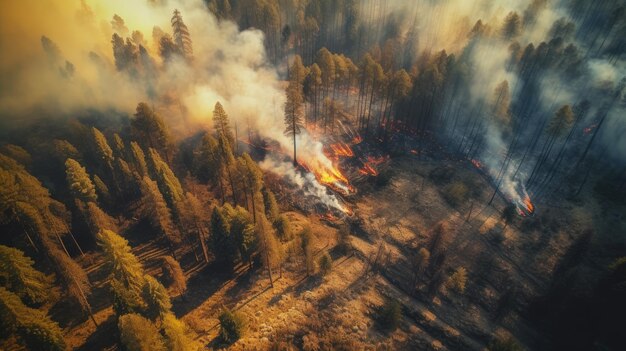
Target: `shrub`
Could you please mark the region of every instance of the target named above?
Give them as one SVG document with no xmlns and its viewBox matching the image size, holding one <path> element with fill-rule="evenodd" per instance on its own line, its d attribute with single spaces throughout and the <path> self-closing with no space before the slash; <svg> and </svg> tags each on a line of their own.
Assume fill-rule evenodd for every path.
<svg viewBox="0 0 626 351">
<path fill-rule="evenodd" d="M 182 269 L 178 261 L 176 261 L 173 257 L 169 256 L 163 256 L 162 259 L 162 266 L 164 278 L 168 285 L 174 287 L 179 294 L 184 294 L 187 288 L 186 278 Z"/>
<path fill-rule="evenodd" d="M 338 241 L 337 248 L 340 253 L 345 255 L 346 254 L 350 253 L 352 250 L 352 245 L 350 241 L 350 231 L 348 226 L 347 225 L 343 225 L 339 228 L 338 235 Z"/>
<path fill-rule="evenodd" d="M 332 267 L 332 259 L 328 253 L 325 253 L 319 258 L 318 263 L 320 270 L 321 275 L 324 276 L 326 275 L 331 271 Z"/>
<path fill-rule="evenodd" d="M 241 338 L 244 332 L 245 326 L 244 320 L 240 314 L 234 313 L 227 309 L 224 309 L 218 318 L 220 322 L 220 336 L 223 342 L 227 344 L 231 344 L 235 342 Z"/>
<path fill-rule="evenodd" d="M 400 303 L 394 299 L 387 299 L 384 305 L 380 308 L 378 321 L 381 329 L 388 331 L 392 331 L 396 329 L 399 325 L 402 316 L 401 307 Z"/>
</svg>

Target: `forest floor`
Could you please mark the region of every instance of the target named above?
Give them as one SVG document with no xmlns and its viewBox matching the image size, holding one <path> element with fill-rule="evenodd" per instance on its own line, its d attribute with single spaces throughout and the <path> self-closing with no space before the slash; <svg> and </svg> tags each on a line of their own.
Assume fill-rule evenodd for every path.
<svg viewBox="0 0 626 351">
<path fill-rule="evenodd" d="M 547 292 L 561 259 L 585 229 L 594 227 L 599 232 L 609 226 L 624 230 L 624 218 L 619 216 L 608 222 L 602 219 L 610 215 L 594 201 L 560 202 L 555 208 L 539 203 L 535 218 L 519 218 L 506 227 L 500 219 L 505 203 L 498 196 L 491 206 L 486 206 L 494 187 L 469 165 L 454 161 L 423 161 L 414 156 L 402 156 L 391 159 L 389 181 L 384 185 L 362 184 L 356 197 L 350 200 L 353 208 L 351 241 L 354 251 L 342 256 L 336 251 L 337 231 L 334 225 L 319 220 L 317 215 L 288 212 L 295 234 L 305 225 L 311 226 L 316 257 L 327 251 L 334 260 L 332 271 L 325 276 L 306 274 L 300 248 L 294 242 L 283 244 L 288 256 L 281 272 L 273 271 L 274 285 L 272 289 L 266 269 L 237 266 L 234 273 L 225 273 L 218 267 L 199 265 L 188 259 L 183 265 L 189 278 L 186 296 L 173 298 L 173 311 L 196 332 L 200 341 L 209 348 L 218 348 L 217 339 L 219 328 L 217 317 L 224 306 L 245 315 L 247 331 L 242 339 L 229 347 L 233 350 L 263 350 L 278 342 L 285 342 L 301 349 L 331 348 L 366 349 L 481 350 L 496 335 L 512 335 L 529 349 L 538 349 L 547 343 L 529 321 L 527 308 L 534 298 Z M 425 292 L 430 278 L 426 273 L 413 285 L 411 261 L 417 250 L 427 244 L 431 228 L 443 220 L 449 229 L 445 244 L 447 275 L 460 266 L 468 270 L 468 281 L 464 294 L 442 287 L 434 295 Z M 103 303 L 95 307 L 98 328 L 89 320 L 65 322 L 70 347 L 84 350 L 117 349 L 114 319 L 110 305 Z M 403 315 L 399 328 L 389 333 L 382 332 L 376 321 L 377 310 L 388 297 L 401 302 Z M 133 247 L 149 272 L 158 275 L 157 259 L 168 252 L 156 243 L 149 242 Z M 449 203 L 443 193 L 446 183 L 462 182 L 471 190 L 465 201 L 455 206 Z M 94 284 L 94 300 L 107 286 L 96 256 L 84 260 Z M 443 167 L 449 177 L 443 180 L 436 176 Z"/>
</svg>

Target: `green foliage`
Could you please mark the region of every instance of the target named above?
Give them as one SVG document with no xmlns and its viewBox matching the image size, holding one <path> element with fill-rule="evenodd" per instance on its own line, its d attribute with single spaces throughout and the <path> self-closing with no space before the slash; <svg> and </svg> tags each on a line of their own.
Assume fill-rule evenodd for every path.
<svg viewBox="0 0 626 351">
<path fill-rule="evenodd" d="M 122 283 L 127 288 L 138 292 L 144 283 L 144 278 L 142 265 L 137 258 L 132 252 L 127 240 L 110 230 L 105 229 L 98 233 L 98 245 L 102 248 L 105 261 L 109 266 L 111 277 Z"/>
<path fill-rule="evenodd" d="M 0 283 L 18 295 L 23 300 L 32 303 L 42 303 L 49 300 L 52 284 L 52 280 L 44 274 L 36 270 L 33 266 L 34 262 L 20 250 L 0 245 Z"/>
<path fill-rule="evenodd" d="M 0 327 L 2 336 L 7 336 L 13 333 L 18 336 L 20 341 L 29 349 L 34 350 L 65 350 L 66 347 L 61 328 L 43 312 L 39 310 L 30 308 L 24 305 L 17 295 L 10 292 L 4 288 L 0 286 Z"/>
<path fill-rule="evenodd" d="M 487 347 L 488 351 L 523 351 L 523 349 L 514 339 L 510 337 L 504 338 L 497 338 L 492 341 Z"/>
<path fill-rule="evenodd" d="M 162 326 L 165 336 L 165 340 L 168 351 L 198 351 L 202 346 L 194 340 L 194 336 L 183 322 L 179 320 L 171 313 L 168 313 L 163 317 Z"/>
<path fill-rule="evenodd" d="M 246 262 L 250 262 L 252 256 L 256 250 L 257 246 L 257 239 L 254 224 L 250 214 L 243 208 L 237 205 L 229 216 L 230 230 L 230 237 L 235 243 L 243 260 Z"/>
<path fill-rule="evenodd" d="M 72 159 L 67 159 L 65 163 L 66 169 L 66 177 L 69 189 L 75 198 L 84 202 L 94 202 L 97 200 L 96 189 L 85 169 L 76 161 Z"/>
<path fill-rule="evenodd" d="M 158 329 L 151 321 L 137 314 L 127 314 L 120 317 L 118 323 L 118 328 L 120 332 L 120 338 L 122 343 L 127 351 L 163 351 L 167 350 L 165 342 Z"/>
<path fill-rule="evenodd" d="M 226 263 L 232 266 L 237 256 L 237 249 L 234 241 L 230 234 L 230 224 L 224 212 L 229 212 L 233 211 L 232 207 L 225 205 L 224 208 L 215 207 L 211 216 L 210 228 L 211 238 L 211 248 L 215 257 L 218 262 Z"/>
<path fill-rule="evenodd" d="M 392 331 L 396 329 L 399 325 L 402 317 L 402 312 L 400 303 L 394 299 L 386 299 L 384 305 L 380 308 L 379 313 L 378 319 L 379 325 L 383 330 L 388 331 Z"/>
<path fill-rule="evenodd" d="M 150 275 L 144 275 L 144 284 L 142 288 L 142 296 L 146 304 L 145 315 L 153 320 L 157 317 L 162 316 L 170 311 L 171 307 L 172 307 L 169 295 L 163 285 Z"/>
<path fill-rule="evenodd" d="M 220 336 L 223 342 L 227 344 L 231 344 L 240 339 L 243 335 L 245 328 L 245 322 L 242 316 L 237 313 L 234 313 L 227 309 L 226 309 L 221 312 L 218 318 L 220 322 Z"/>
<path fill-rule="evenodd" d="M 331 271 L 332 267 L 332 259 L 328 253 L 324 253 L 318 260 L 318 265 L 320 270 L 320 274 L 323 276 L 327 275 Z"/>
<path fill-rule="evenodd" d="M 273 223 L 275 229 L 276 229 L 278 236 L 281 241 L 288 241 L 293 239 L 293 235 L 289 221 L 286 215 L 282 214 L 283 215 L 279 215 Z"/>
</svg>

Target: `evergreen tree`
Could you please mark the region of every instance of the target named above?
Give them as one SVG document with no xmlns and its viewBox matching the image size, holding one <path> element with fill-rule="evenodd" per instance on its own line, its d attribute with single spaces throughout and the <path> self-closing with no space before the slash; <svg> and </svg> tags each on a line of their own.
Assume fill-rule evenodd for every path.
<svg viewBox="0 0 626 351">
<path fill-rule="evenodd" d="M 220 102 L 218 101 L 215 105 L 213 113 L 213 124 L 216 131 L 218 135 L 223 134 L 227 139 L 231 147 L 235 145 L 235 139 L 231 129 L 228 116 Z"/>
<path fill-rule="evenodd" d="M 133 168 L 138 174 L 142 177 L 148 174 L 148 170 L 145 155 L 143 151 L 137 142 L 132 141 L 130 145 L 131 147 L 131 152 Z"/>
<path fill-rule="evenodd" d="M 467 272 L 465 268 L 461 267 L 458 267 L 450 277 L 447 285 L 451 287 L 460 293 L 463 293 L 465 289 L 467 280 Z"/>
<path fill-rule="evenodd" d="M 142 289 L 142 297 L 146 304 L 145 315 L 154 321 L 157 317 L 161 317 L 170 312 L 171 307 L 172 307 L 169 295 L 163 285 L 150 275 L 144 275 L 144 283 Z"/>
<path fill-rule="evenodd" d="M 167 349 L 171 351 L 197 351 L 202 347 L 194 339 L 194 335 L 184 323 L 176 318 L 173 314 L 169 313 L 163 317 L 162 328 L 164 332 Z"/>
<path fill-rule="evenodd" d="M 108 187 L 104 182 L 98 175 L 94 175 L 93 179 L 93 183 L 95 187 L 96 191 L 96 195 L 103 201 L 105 205 L 111 206 L 113 203 L 110 191 Z"/>
<path fill-rule="evenodd" d="M 169 256 L 164 256 L 162 259 L 162 267 L 164 278 L 169 284 L 177 290 L 180 295 L 185 294 L 187 287 L 187 283 L 185 275 L 178 261 L 176 261 L 173 257 Z"/>
<path fill-rule="evenodd" d="M 230 224 L 224 212 L 228 211 L 232 211 L 230 205 L 226 204 L 225 208 L 215 207 L 211 216 L 210 228 L 211 238 L 211 247 L 214 255 L 217 261 L 227 263 L 232 266 L 236 258 L 236 247 L 233 239 L 230 235 Z"/>
<path fill-rule="evenodd" d="M 6 246 L 0 245 L 0 282 L 7 288 L 15 293 L 24 301 L 31 303 L 37 304 L 45 302 L 49 300 L 52 285 L 52 281 L 49 277 L 35 269 L 33 266 L 34 262 L 20 250 Z"/>
<path fill-rule="evenodd" d="M 171 214 L 164 199 L 159 190 L 157 183 L 146 176 L 144 176 L 141 186 L 142 199 L 141 202 L 142 203 L 141 212 L 144 217 L 148 218 L 154 228 L 158 230 L 159 234 L 166 238 L 171 245 L 178 245 L 181 241 L 180 235 L 174 226 L 172 221 Z"/>
<path fill-rule="evenodd" d="M 167 350 L 165 342 L 158 329 L 151 321 L 137 314 L 130 313 L 120 317 L 118 323 L 118 328 L 120 332 L 120 337 L 122 344 L 127 351 L 163 351 Z"/>
<path fill-rule="evenodd" d="M 332 259 L 328 253 L 325 253 L 319 258 L 318 265 L 320 269 L 320 273 L 324 276 L 331 272 L 332 266 Z"/>
<path fill-rule="evenodd" d="M 66 171 L 66 177 L 69 189 L 75 199 L 82 201 L 86 203 L 90 202 L 94 202 L 97 200 L 96 189 L 85 169 L 76 161 L 70 158 L 65 161 Z"/>
<path fill-rule="evenodd" d="M 220 322 L 220 336 L 223 342 L 229 344 L 233 343 L 241 338 L 243 335 L 245 327 L 245 323 L 242 316 L 227 309 L 224 309 L 218 318 Z"/>
<path fill-rule="evenodd" d="M 19 341 L 28 349 L 35 350 L 65 350 L 66 346 L 61 328 L 43 312 L 39 310 L 30 308 L 24 305 L 18 296 L 10 292 L 4 288 L 0 286 L 0 327 L 2 336 L 7 336 L 13 334 L 19 337 Z"/>
<path fill-rule="evenodd" d="M 183 21 L 182 16 L 178 10 L 176 9 L 173 14 L 171 21 L 174 37 L 174 42 L 177 46 L 185 58 L 190 62 L 193 58 L 193 54 L 192 43 L 190 35 L 187 27 Z"/>
<path fill-rule="evenodd" d="M 270 189 L 265 186 L 261 189 L 263 198 L 264 206 L 266 213 L 265 213 L 268 219 L 273 222 L 277 219 L 280 213 L 279 207 L 274 194 Z"/>
<path fill-rule="evenodd" d="M 285 128 L 284 135 L 293 137 L 293 162 L 294 166 L 297 166 L 297 152 L 296 139 L 297 135 L 301 134 L 304 127 L 303 122 L 303 113 L 302 109 L 303 103 L 302 89 L 300 85 L 294 82 L 290 82 L 286 92 L 286 101 L 284 106 L 285 120 L 284 118 Z"/>
<path fill-rule="evenodd" d="M 230 217 L 229 224 L 230 222 L 230 235 L 235 244 L 238 249 L 243 261 L 251 264 L 252 256 L 256 250 L 257 246 L 255 228 L 250 214 L 243 208 L 237 205 Z"/>
<path fill-rule="evenodd" d="M 92 126 L 91 130 L 93 141 L 95 155 L 99 166 L 108 171 L 112 171 L 114 158 L 112 149 L 110 147 L 104 135 L 96 128 Z"/>
<path fill-rule="evenodd" d="M 137 106 L 135 115 L 131 122 L 131 132 L 134 139 L 143 144 L 144 149 L 151 148 L 155 149 L 167 158 L 169 145 L 169 133 L 163 119 L 149 107 L 147 103 L 141 102 Z"/>
<path fill-rule="evenodd" d="M 98 245 L 102 248 L 105 261 L 109 267 L 111 278 L 116 280 L 123 284 L 128 289 L 136 291 L 140 290 L 144 284 L 144 277 L 142 265 L 137 258 L 132 252 L 127 240 L 110 230 L 102 230 L 98 235 Z"/>
</svg>

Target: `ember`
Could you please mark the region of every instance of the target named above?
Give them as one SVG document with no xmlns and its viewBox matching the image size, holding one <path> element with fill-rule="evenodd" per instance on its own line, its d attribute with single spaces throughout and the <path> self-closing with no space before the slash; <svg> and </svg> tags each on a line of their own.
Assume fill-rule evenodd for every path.
<svg viewBox="0 0 626 351">
<path fill-rule="evenodd" d="M 479 169 L 483 169 L 481 168 L 483 167 L 481 162 L 475 159 L 472 159 L 471 161 L 474 166 Z"/>
<path fill-rule="evenodd" d="M 331 144 L 330 147 L 336 157 L 353 157 L 354 153 L 350 146 L 345 143 L 341 142 L 335 144 Z"/>
</svg>

